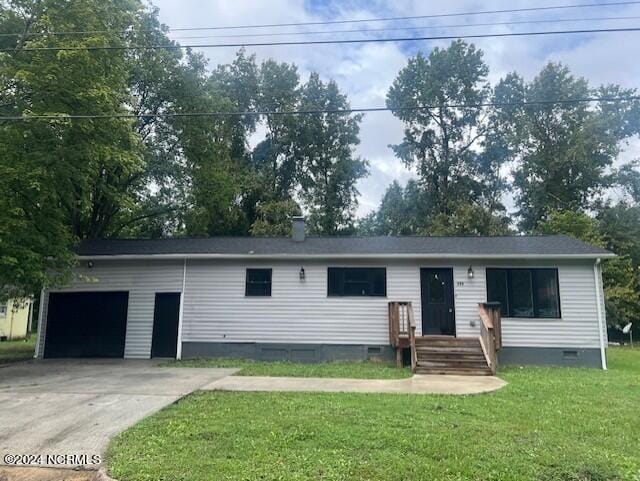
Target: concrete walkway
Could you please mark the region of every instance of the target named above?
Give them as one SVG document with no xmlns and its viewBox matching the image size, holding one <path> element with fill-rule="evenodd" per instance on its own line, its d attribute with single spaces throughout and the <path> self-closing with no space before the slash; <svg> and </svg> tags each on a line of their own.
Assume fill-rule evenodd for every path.
<svg viewBox="0 0 640 481">
<path fill-rule="evenodd" d="M 208 384 L 200 389 L 209 390 L 240 391 L 278 391 L 301 392 L 333 392 L 433 394 L 466 395 L 484 393 L 497 390 L 508 384 L 501 379 L 493 376 L 422 375 L 421 375 L 416 375 L 406 379 L 380 380 L 354 379 L 312 378 L 277 377 L 237 376 L 229 376 Z"/>
</svg>

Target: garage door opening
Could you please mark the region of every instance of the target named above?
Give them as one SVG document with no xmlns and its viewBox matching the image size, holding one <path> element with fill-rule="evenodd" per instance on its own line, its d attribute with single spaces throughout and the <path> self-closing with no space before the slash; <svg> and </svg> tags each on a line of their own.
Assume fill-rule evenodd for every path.
<svg viewBox="0 0 640 481">
<path fill-rule="evenodd" d="M 123 358 L 125 346 L 128 302 L 128 292 L 76 292 L 74 293 L 51 293 L 49 297 L 44 354 L 44 358 Z"/>
</svg>

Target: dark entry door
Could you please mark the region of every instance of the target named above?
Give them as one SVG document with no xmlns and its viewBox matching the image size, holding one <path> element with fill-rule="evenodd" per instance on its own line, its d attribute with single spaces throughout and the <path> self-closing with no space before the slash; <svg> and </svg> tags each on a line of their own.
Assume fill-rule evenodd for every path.
<svg viewBox="0 0 640 481">
<path fill-rule="evenodd" d="M 120 358 L 124 356 L 126 332 L 128 300 L 128 292 L 76 292 L 72 293 L 50 293 L 48 305 L 44 357 L 49 358 Z"/>
<path fill-rule="evenodd" d="M 453 287 L 453 271 L 449 268 L 422 268 L 421 273 L 422 322 L 422 331 L 423 335 L 446 335 L 455 336 L 455 321 Z"/>
<path fill-rule="evenodd" d="M 155 297 L 154 319 L 152 343 L 151 357 L 175 358 L 177 353 L 178 326 L 179 322 L 180 293 L 157 293 Z"/>
</svg>

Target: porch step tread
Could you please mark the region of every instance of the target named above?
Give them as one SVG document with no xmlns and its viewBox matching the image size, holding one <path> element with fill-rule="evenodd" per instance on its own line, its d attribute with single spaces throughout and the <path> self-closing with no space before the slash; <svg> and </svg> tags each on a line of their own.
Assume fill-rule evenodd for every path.
<svg viewBox="0 0 640 481">
<path fill-rule="evenodd" d="M 433 335 L 425 335 L 423 336 L 416 336 L 416 341 L 437 342 L 435 341 L 454 342 L 474 342 L 478 339 L 474 337 L 457 337 L 453 336 Z"/>
<path fill-rule="evenodd" d="M 461 348 L 457 347 L 449 348 L 436 348 L 420 346 L 416 346 L 416 350 L 423 353 L 434 354 L 446 354 L 450 353 L 463 354 L 470 354 L 481 353 L 483 352 L 481 346 L 470 348 Z"/>
<path fill-rule="evenodd" d="M 446 357 L 457 358 L 471 358 L 478 357 L 484 359 L 484 353 L 481 351 L 453 351 L 449 352 L 437 351 L 429 351 L 417 350 L 417 355 L 421 357 L 446 358 Z"/>
<path fill-rule="evenodd" d="M 418 359 L 418 366 L 431 366 L 436 365 L 443 366 L 487 366 L 487 362 L 483 359 Z"/>
<path fill-rule="evenodd" d="M 435 346 L 474 346 L 479 344 L 479 341 L 476 339 L 466 340 L 455 340 L 433 339 L 426 339 L 416 337 L 416 345 Z"/>
<path fill-rule="evenodd" d="M 459 352 L 481 352 L 482 349 L 480 345 L 474 346 L 436 346 L 416 345 L 416 349 L 426 352 L 450 352 L 454 351 Z"/>
<path fill-rule="evenodd" d="M 484 369 L 469 369 L 465 370 L 459 369 L 437 368 L 417 368 L 415 372 L 417 374 L 447 375 L 468 375 L 487 376 L 492 375 L 491 371 L 488 368 Z"/>
<path fill-rule="evenodd" d="M 445 361 L 449 360 L 456 361 L 458 360 L 463 361 L 473 361 L 478 360 L 486 363 L 486 359 L 483 353 L 479 353 L 472 355 L 449 355 L 445 354 L 433 355 L 418 354 L 417 356 L 418 360 L 430 360 Z"/>
<path fill-rule="evenodd" d="M 433 363 L 429 363 L 425 364 L 423 363 L 417 365 L 416 370 L 425 369 L 447 369 L 451 371 L 490 371 L 486 364 L 472 364 L 457 366 L 450 365 L 446 364 Z"/>
</svg>

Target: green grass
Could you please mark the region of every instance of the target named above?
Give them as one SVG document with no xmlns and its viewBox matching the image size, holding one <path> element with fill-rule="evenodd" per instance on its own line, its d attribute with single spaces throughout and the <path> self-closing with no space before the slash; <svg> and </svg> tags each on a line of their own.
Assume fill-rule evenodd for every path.
<svg viewBox="0 0 640 481">
<path fill-rule="evenodd" d="M 563 368 L 507 368 L 499 373 L 510 385 L 494 393 L 474 396 L 377 395 L 371 394 L 198 392 L 146 419 L 116 438 L 111 444 L 106 459 L 111 474 L 120 481 L 205 480 L 433 480 L 593 481 L 640 480 L 640 350 L 610 349 L 610 371 Z"/>
<path fill-rule="evenodd" d="M 227 368 L 234 367 L 242 369 L 234 375 L 249 376 L 313 377 L 336 378 L 383 379 L 396 379 L 410 377 L 411 373 L 409 368 L 397 369 L 395 365 L 387 362 L 333 362 L 310 364 L 287 362 L 266 362 L 236 359 L 188 359 L 190 360 L 171 361 L 161 364 L 162 367 L 213 368 Z"/>
<path fill-rule="evenodd" d="M 4 341 L 0 342 L 0 365 L 23 361 L 28 360 L 33 358 L 35 347 L 36 336 L 30 336 L 29 338 L 21 340 Z"/>
</svg>

